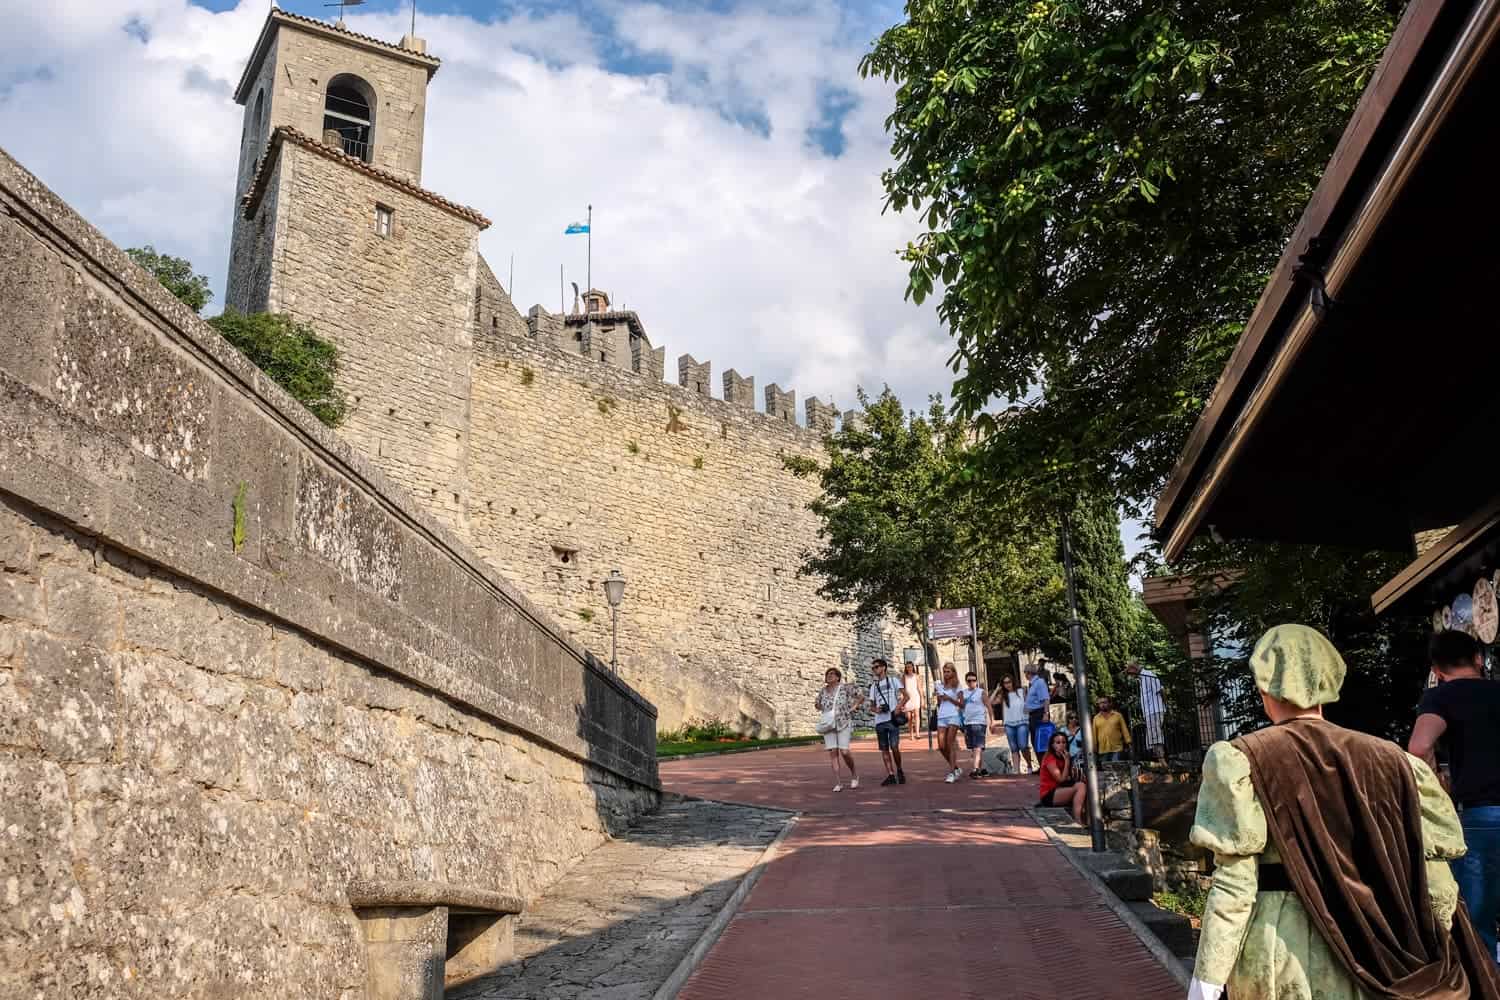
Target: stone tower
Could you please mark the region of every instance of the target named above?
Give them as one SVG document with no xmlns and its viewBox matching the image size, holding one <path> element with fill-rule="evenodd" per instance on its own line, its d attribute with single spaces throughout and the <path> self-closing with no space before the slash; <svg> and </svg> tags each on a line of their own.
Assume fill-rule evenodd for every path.
<svg viewBox="0 0 1500 1000">
<path fill-rule="evenodd" d="M 244 313 L 280 312 L 310 324 L 341 351 L 339 383 L 354 404 L 341 432 L 451 524 L 462 519 L 473 331 L 477 311 L 478 233 L 490 224 L 481 214 L 420 187 L 427 86 L 440 64 L 414 36 L 392 45 L 336 25 L 271 9 L 234 95 L 245 110 L 225 306 Z"/>
</svg>

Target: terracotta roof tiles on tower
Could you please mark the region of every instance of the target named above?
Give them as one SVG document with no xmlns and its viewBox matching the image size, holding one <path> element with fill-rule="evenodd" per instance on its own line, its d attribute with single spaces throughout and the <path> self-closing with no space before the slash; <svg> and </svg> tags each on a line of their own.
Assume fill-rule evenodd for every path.
<svg viewBox="0 0 1500 1000">
<path fill-rule="evenodd" d="M 429 80 L 438 70 L 441 60 L 426 53 L 351 31 L 341 25 L 289 12 L 273 7 L 270 11 L 234 95 L 236 103 L 245 104 L 253 76 L 265 55 L 276 30 L 283 24 L 323 34 L 327 34 L 393 55 L 426 68 Z"/>
<path fill-rule="evenodd" d="M 377 179 L 410 195 L 476 224 L 482 231 L 491 225 L 490 220 L 475 209 L 459 204 L 412 183 L 395 174 L 373 166 L 336 148 L 317 141 L 288 126 L 279 126 L 272 134 L 265 153 L 256 167 L 256 172 L 242 201 L 242 209 L 246 218 L 253 216 L 269 179 L 271 168 L 284 142 L 290 142 Z"/>
</svg>

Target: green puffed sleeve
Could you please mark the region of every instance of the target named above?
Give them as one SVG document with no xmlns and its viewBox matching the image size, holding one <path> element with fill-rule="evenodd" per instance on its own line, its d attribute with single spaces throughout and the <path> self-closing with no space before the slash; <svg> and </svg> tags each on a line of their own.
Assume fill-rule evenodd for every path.
<svg viewBox="0 0 1500 1000">
<path fill-rule="evenodd" d="M 1265 816 L 1253 789 L 1248 758 L 1228 742 L 1219 742 L 1212 745 L 1205 756 L 1194 824 L 1190 833 L 1191 842 L 1218 855 L 1237 856 L 1258 855 L 1264 851 L 1267 841 L 1267 828 Z"/>
<path fill-rule="evenodd" d="M 1248 757 L 1227 742 L 1214 743 L 1205 757 L 1196 816 L 1190 835 L 1191 842 L 1214 852 L 1216 864 L 1212 885 L 1205 903 L 1194 975 L 1205 983 L 1225 985 L 1238 962 L 1251 921 L 1258 889 L 1258 856 L 1266 849 L 1267 833 L 1265 816 L 1252 787 Z"/>
<path fill-rule="evenodd" d="M 1461 857 L 1467 852 L 1460 820 L 1449 796 L 1427 764 L 1411 754 L 1407 754 L 1417 782 L 1422 813 L 1422 831 L 1431 906 L 1440 926 L 1449 928 L 1458 903 L 1459 890 L 1447 861 Z"/>
</svg>

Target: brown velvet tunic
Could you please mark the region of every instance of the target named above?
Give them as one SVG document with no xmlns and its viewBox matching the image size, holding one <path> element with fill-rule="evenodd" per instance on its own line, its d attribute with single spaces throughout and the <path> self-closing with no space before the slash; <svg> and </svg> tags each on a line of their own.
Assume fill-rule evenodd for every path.
<svg viewBox="0 0 1500 1000">
<path fill-rule="evenodd" d="M 1439 927 L 1429 902 L 1417 784 L 1403 752 L 1395 744 L 1320 721 L 1295 720 L 1235 739 L 1232 744 L 1248 757 L 1255 792 L 1265 812 L 1268 830 L 1297 895 L 1323 939 L 1364 993 L 1389 1000 L 1460 1000 L 1469 996 L 1500 1000 L 1500 977 L 1460 905 L 1451 928 Z"/>
</svg>

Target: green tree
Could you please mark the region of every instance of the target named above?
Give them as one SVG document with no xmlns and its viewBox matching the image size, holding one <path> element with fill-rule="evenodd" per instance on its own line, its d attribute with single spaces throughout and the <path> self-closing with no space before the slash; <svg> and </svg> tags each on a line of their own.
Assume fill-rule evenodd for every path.
<svg viewBox="0 0 1500 1000">
<path fill-rule="evenodd" d="M 1130 508 L 1159 491 L 1400 14 L 1400 4 L 1381 0 L 1145 0 L 1124 4 L 1094 0 L 908 0 L 906 21 L 881 35 L 860 70 L 899 84 L 888 124 L 896 164 L 883 177 L 890 208 L 919 213 L 926 229 L 905 249 L 915 301 L 940 290 L 938 314 L 956 337 L 954 401 L 991 443 L 990 456 L 1026 473 L 1036 490 L 1115 494 Z M 997 395 L 1022 404 L 1003 422 L 984 412 Z"/>
<path fill-rule="evenodd" d="M 822 491 L 808 506 L 819 519 L 818 547 L 805 553 L 799 573 L 820 576 L 819 592 L 827 599 L 850 607 L 849 615 L 865 623 L 889 613 L 920 634 L 926 611 L 954 605 L 949 596 L 965 552 L 964 523 L 951 515 L 959 492 L 956 478 L 964 448 L 961 425 L 948 417 L 940 400 L 933 399 L 926 415 L 908 414 L 888 387 L 873 401 L 860 389 L 862 417 L 825 438 L 825 462 L 797 456 L 785 459 L 787 468 L 798 477 L 818 479 Z"/>
<path fill-rule="evenodd" d="M 1071 518 L 1071 537 L 1074 560 L 1074 576 L 1080 617 L 1083 623 L 1085 653 L 1097 693 L 1113 694 L 1115 677 L 1133 653 L 1132 640 L 1137 625 L 1132 610 L 1132 595 L 1116 511 L 1109 501 L 1096 497 L 1080 498 Z"/>
<path fill-rule="evenodd" d="M 924 229 L 905 249 L 912 299 L 937 295 L 939 316 L 955 333 L 954 396 L 959 416 L 971 414 L 986 444 L 977 467 L 990 483 L 1027 483 L 1026 505 L 1049 509 L 1060 494 L 1110 495 L 1131 514 L 1139 514 L 1163 486 L 1405 5 L 1401 0 L 1141 0 L 1123 5 L 1092 0 L 908 0 L 905 21 L 882 34 L 860 66 L 863 73 L 896 82 L 895 106 L 887 121 L 895 164 L 883 177 L 890 208 L 919 214 Z M 1285 546 L 1204 545 L 1178 571 L 1236 570 L 1237 584 L 1205 598 L 1216 639 L 1245 651 L 1267 625 L 1298 620 L 1323 627 L 1350 656 L 1346 718 L 1372 731 L 1394 731 L 1407 715 L 1408 678 L 1419 671 L 1419 623 L 1370 616 L 1367 597 L 1390 575 L 1390 555 Z M 1219 657 L 1211 669 L 1245 678 L 1244 657 Z M 986 412 L 998 396 L 1014 404 L 1002 420 Z"/>
<path fill-rule="evenodd" d="M 825 438 L 824 461 L 792 456 L 785 463 L 798 476 L 817 479 L 822 491 L 808 506 L 819 519 L 818 545 L 804 554 L 799 572 L 821 577 L 820 594 L 851 609 L 846 613 L 865 622 L 889 613 L 920 634 L 925 613 L 936 608 L 974 606 L 985 645 L 1039 650 L 1061 660 L 1070 655 L 1058 517 L 1048 512 L 1039 516 L 1007 504 L 1005 492 L 978 488 L 971 471 L 972 435 L 967 425 L 948 414 L 939 398 L 932 399 L 926 414 L 908 414 L 888 388 L 874 401 L 862 392 L 863 420 Z M 1128 580 L 1116 522 L 1111 506 L 1103 501 L 1080 505 L 1075 534 L 1075 556 L 1088 653 L 1094 663 L 1122 667 L 1128 643 Z"/>
<path fill-rule="evenodd" d="M 1206 542 L 1193 548 L 1183 569 L 1207 580 L 1218 574 L 1232 575 L 1235 584 L 1222 590 L 1200 588 L 1204 622 L 1217 646 L 1202 664 L 1204 674 L 1222 694 L 1227 721 L 1236 726 L 1258 725 L 1265 717 L 1248 669 L 1248 653 L 1263 633 L 1278 624 L 1297 622 L 1315 627 L 1328 636 L 1345 659 L 1349 671 L 1339 701 L 1327 707 L 1327 714 L 1334 722 L 1404 742 L 1409 733 L 1427 674 L 1425 647 L 1430 625 L 1417 616 L 1375 615 L 1369 599 L 1375 585 L 1391 578 L 1407 560 L 1399 554 L 1350 551 L 1318 546 Z"/>
<path fill-rule="evenodd" d="M 158 253 L 152 245 L 139 248 L 130 248 L 125 251 L 135 263 L 156 277 L 163 286 L 177 298 L 196 312 L 200 312 L 213 299 L 208 277 L 194 273 L 193 265 L 185 259 Z"/>
<path fill-rule="evenodd" d="M 207 321 L 254 364 L 328 426 L 335 427 L 342 423 L 348 411 L 348 400 L 335 381 L 339 365 L 339 352 L 332 343 L 318 336 L 312 327 L 282 314 L 259 313 L 247 315 L 230 310 Z"/>
</svg>

